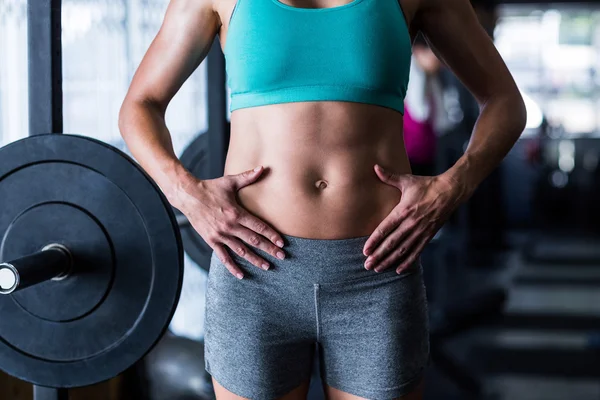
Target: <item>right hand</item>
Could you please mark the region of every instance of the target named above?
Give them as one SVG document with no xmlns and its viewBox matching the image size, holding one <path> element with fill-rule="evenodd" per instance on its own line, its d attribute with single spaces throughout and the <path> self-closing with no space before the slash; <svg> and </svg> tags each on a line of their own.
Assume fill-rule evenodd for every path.
<svg viewBox="0 0 600 400">
<path fill-rule="evenodd" d="M 201 180 L 190 188 L 190 196 L 181 210 L 186 216 L 192 226 L 214 251 L 220 260 L 233 275 L 240 279 L 244 276 L 243 272 L 236 264 L 225 248 L 226 245 L 237 254 L 259 268 L 267 270 L 270 264 L 248 248 L 247 244 L 260 249 L 280 259 L 286 256 L 282 249 L 284 243 L 281 235 L 266 223 L 249 212 L 238 203 L 236 196 L 238 190 L 255 182 L 262 174 L 265 169 L 261 166 L 236 175 L 227 175 L 220 178 L 209 180 Z"/>
</svg>

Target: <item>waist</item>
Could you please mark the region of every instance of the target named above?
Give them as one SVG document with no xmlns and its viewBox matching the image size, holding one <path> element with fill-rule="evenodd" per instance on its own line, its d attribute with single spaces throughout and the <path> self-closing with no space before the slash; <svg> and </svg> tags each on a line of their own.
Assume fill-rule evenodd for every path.
<svg viewBox="0 0 600 400">
<path fill-rule="evenodd" d="M 381 108 L 345 103 L 316 103 L 295 103 L 239 110 L 232 117 L 231 139 L 224 174 L 236 174 L 259 165 L 266 167 L 263 176 L 256 182 L 239 190 L 238 199 L 241 205 L 283 234 L 314 239 L 343 239 L 369 235 L 400 201 L 400 190 L 382 182 L 375 173 L 374 165 L 378 163 L 399 173 L 411 173 L 403 143 L 401 114 Z"/>
<path fill-rule="evenodd" d="M 385 281 L 403 277 L 421 271 L 421 263 L 419 258 L 412 265 L 399 276 L 393 267 L 378 273 L 364 269 L 365 257 L 362 251 L 369 236 L 362 236 L 343 239 L 315 239 L 299 237 L 284 234 L 285 249 L 288 256 L 283 260 L 276 259 L 269 254 L 259 249 L 253 250 L 258 254 L 271 262 L 272 266 L 270 271 L 261 271 L 233 251 L 228 251 L 236 263 L 251 275 L 254 280 L 262 286 L 266 285 L 277 285 L 284 282 L 287 287 L 290 283 L 299 284 L 304 282 L 317 283 L 348 283 L 353 281 L 357 283 L 361 281 L 367 284 L 382 280 Z M 210 255 L 216 263 L 218 259 L 214 252 Z M 221 272 L 225 274 L 230 274 L 222 267 Z"/>
<path fill-rule="evenodd" d="M 290 181 L 283 183 L 286 179 L 283 175 L 277 182 L 269 183 L 267 177 L 262 184 L 241 189 L 238 194 L 240 204 L 248 210 L 269 224 L 280 233 L 300 237 L 318 239 L 342 239 L 370 235 L 383 219 L 389 214 L 399 201 L 400 194 L 397 189 L 375 185 L 356 185 L 354 190 L 350 187 L 339 189 L 329 186 L 320 193 L 308 187 L 308 183 Z"/>
</svg>

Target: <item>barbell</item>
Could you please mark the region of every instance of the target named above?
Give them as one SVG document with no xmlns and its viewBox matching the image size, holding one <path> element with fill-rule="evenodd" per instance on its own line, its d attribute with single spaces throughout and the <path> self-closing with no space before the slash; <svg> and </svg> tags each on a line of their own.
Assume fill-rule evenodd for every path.
<svg viewBox="0 0 600 400">
<path fill-rule="evenodd" d="M 155 183 L 128 155 L 105 143 L 85 136 L 45 134 L 16 141 L 0 149 L 0 312 L 0 369 L 13 376 L 39 386 L 62 388 L 86 386 L 107 380 L 121 373 L 147 354 L 165 332 L 176 308 L 181 291 L 183 275 L 183 249 L 177 220 L 173 210 Z"/>
</svg>

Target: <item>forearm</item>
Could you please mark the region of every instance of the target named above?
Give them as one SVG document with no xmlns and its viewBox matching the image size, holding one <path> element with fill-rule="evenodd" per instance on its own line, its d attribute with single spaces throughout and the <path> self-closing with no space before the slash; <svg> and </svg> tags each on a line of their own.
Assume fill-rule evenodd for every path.
<svg viewBox="0 0 600 400">
<path fill-rule="evenodd" d="M 467 149 L 461 158 L 447 171 L 443 174 L 454 182 L 459 188 L 461 201 L 468 199 L 479 185 L 500 163 L 510 150 L 523 131 L 526 121 L 526 111 L 520 92 L 516 91 L 506 95 L 493 97 L 482 106 L 480 115 L 475 126 Z"/>
<path fill-rule="evenodd" d="M 166 196 L 169 202 L 175 207 L 180 208 L 186 193 L 186 187 L 198 181 L 183 166 L 174 152 L 170 134 L 166 125 L 164 117 L 164 111 L 157 105 L 140 101 L 126 100 L 123 104 L 119 116 L 119 126 L 121 134 L 133 156 L 158 185 Z"/>
</svg>

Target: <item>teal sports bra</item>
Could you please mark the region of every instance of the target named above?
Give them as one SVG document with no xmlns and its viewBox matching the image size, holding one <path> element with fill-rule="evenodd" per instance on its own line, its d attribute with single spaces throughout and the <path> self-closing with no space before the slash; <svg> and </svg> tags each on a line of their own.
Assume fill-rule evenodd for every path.
<svg viewBox="0 0 600 400">
<path fill-rule="evenodd" d="M 224 52 L 226 62 L 227 80 L 231 93 L 230 110 L 279 103 L 307 101 L 344 101 L 373 104 L 404 112 L 404 98 L 409 78 L 410 61 L 412 52 L 410 36 L 405 17 L 398 0 L 355 0 L 345 5 L 328 8 L 300 8 L 287 5 L 277 0 L 237 0 L 230 20 Z"/>
</svg>

